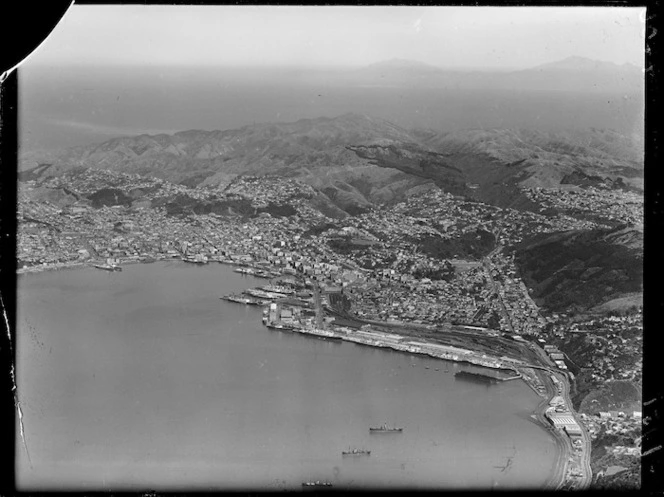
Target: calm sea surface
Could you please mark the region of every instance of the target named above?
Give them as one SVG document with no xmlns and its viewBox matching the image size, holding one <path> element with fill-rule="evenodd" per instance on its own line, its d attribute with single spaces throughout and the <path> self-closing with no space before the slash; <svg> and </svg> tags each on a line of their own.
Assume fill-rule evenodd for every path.
<svg viewBox="0 0 664 497">
<path fill-rule="evenodd" d="M 158 489 L 300 488 L 303 480 L 329 480 L 337 486 L 407 487 L 412 488 L 541 487 L 551 474 L 557 450 L 551 436 L 529 418 L 540 399 L 521 380 L 488 387 L 455 379 L 453 373 L 463 366 L 411 355 L 269 330 L 261 325 L 261 309 L 221 301 L 218 296 L 266 282 L 242 276 L 223 265 L 195 266 L 177 262 L 125 266 L 123 272 L 111 273 L 91 268 L 18 276 L 17 382 L 23 417 L 25 446 L 17 436 L 17 483 L 21 489 Z M 405 427 L 402 434 L 369 435 L 369 426 L 384 423 Z M 370 457 L 342 458 L 341 451 L 350 446 L 372 450 Z M 503 470 L 509 456 L 513 463 Z"/>
</svg>

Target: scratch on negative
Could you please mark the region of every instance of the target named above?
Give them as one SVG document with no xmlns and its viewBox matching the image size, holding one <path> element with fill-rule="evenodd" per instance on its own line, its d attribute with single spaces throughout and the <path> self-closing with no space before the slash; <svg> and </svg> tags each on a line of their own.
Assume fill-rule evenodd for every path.
<svg viewBox="0 0 664 497">
<path fill-rule="evenodd" d="M 13 357 L 13 354 L 11 336 L 10 328 L 4 304 L 4 301 L 2 297 L 2 294 L 0 292 L 0 306 L 2 307 L 3 315 L 7 332 L 8 340 L 10 351 Z M 13 380 L 13 376 L 12 374 L 12 378 Z M 14 382 L 14 386 L 15 388 L 15 384 Z"/>
<path fill-rule="evenodd" d="M 20 433 L 23 444 L 31 467 L 32 467 L 31 460 L 27 446 L 23 422 L 23 416 L 17 390 L 14 365 L 12 363 L 10 371 L 10 375 L 12 380 L 12 390 L 14 393 L 14 399 L 19 419 Z M 9 349 L 13 360 L 13 352 L 11 332 L 3 298 L 0 293 L 0 305 L 2 310 L 8 337 Z"/>
<path fill-rule="evenodd" d="M 24 430 L 23 421 L 23 417 L 19 401 L 15 393 L 15 402 L 19 418 L 20 432 L 23 443 L 29 463 L 32 468 L 31 460 L 26 441 Z"/>
<path fill-rule="evenodd" d="M 660 445 L 650 449 L 641 455 L 642 458 L 649 455 L 662 449 L 662 446 Z"/>
</svg>

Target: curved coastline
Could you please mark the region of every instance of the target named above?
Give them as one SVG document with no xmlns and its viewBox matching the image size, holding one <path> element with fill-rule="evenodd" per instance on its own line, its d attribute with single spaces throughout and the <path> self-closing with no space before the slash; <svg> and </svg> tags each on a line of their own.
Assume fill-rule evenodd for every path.
<svg viewBox="0 0 664 497">
<path fill-rule="evenodd" d="M 546 479 L 542 488 L 544 490 L 559 490 L 566 484 L 565 477 L 568 459 L 570 455 L 570 447 L 563 433 L 553 428 L 546 418 L 545 413 L 547 407 L 554 394 L 550 394 L 547 387 L 547 395 L 543 397 L 537 407 L 532 414 L 532 420 L 553 437 L 557 450 L 554 466 L 551 471 L 550 476 Z M 341 340 L 367 346 L 420 356 L 424 356 L 434 359 L 458 363 L 464 363 L 478 367 L 482 367 L 493 370 L 502 369 L 489 366 L 459 357 L 442 357 L 424 352 L 417 352 L 399 349 L 387 344 L 374 343 L 352 339 L 342 335 Z M 49 271 L 93 268 L 94 261 L 90 260 L 83 262 L 77 261 L 70 263 L 63 263 L 40 266 L 34 266 L 27 268 L 17 268 L 16 274 L 31 274 Z M 142 260 L 120 260 L 121 265 L 150 264 L 157 262 L 182 262 L 180 258 L 162 257 L 148 261 Z M 522 376 L 520 379 L 541 397 L 541 393 L 537 391 L 531 383 Z M 553 391 L 553 386 L 547 376 L 545 382 Z M 508 368 L 512 370 L 518 373 L 518 368 Z"/>
<path fill-rule="evenodd" d="M 551 434 L 556 444 L 557 449 L 556 458 L 550 477 L 546 481 L 544 485 L 544 490 L 558 490 L 565 484 L 566 462 L 569 456 L 568 447 L 564 436 L 561 432 L 554 429 L 546 419 L 544 415 L 549 400 L 544 397 L 534 412 L 537 424 Z"/>
<path fill-rule="evenodd" d="M 101 261 L 89 260 L 84 262 L 76 261 L 69 263 L 60 263 L 45 265 L 32 266 L 24 268 L 16 268 L 16 274 L 34 274 L 48 271 L 65 270 L 80 269 L 89 267 L 94 268 L 93 264 Z M 153 261 L 129 260 L 120 260 L 122 265 L 146 264 L 150 264 L 154 262 L 169 261 L 180 261 L 180 259 L 160 258 Z"/>
<path fill-rule="evenodd" d="M 541 399 L 536 409 L 532 413 L 535 417 L 535 422 L 543 429 L 552 436 L 556 444 L 557 449 L 556 460 L 549 476 L 543 486 L 543 490 L 558 490 L 566 483 L 565 478 L 567 464 L 567 460 L 570 456 L 570 448 L 563 433 L 553 428 L 545 417 L 545 412 L 550 400 L 555 394 L 552 393 Z M 478 364 L 472 361 L 459 358 L 442 358 L 432 354 L 407 351 L 398 349 L 388 345 L 384 345 L 377 343 L 361 342 L 354 340 L 348 340 L 346 336 L 341 336 L 342 340 L 366 346 L 390 350 L 396 352 L 405 352 L 414 355 L 424 356 L 435 359 L 458 363 L 464 363 L 478 367 L 483 367 L 494 370 L 496 369 L 484 365 Z M 521 380 L 540 396 L 542 395 L 527 381 L 522 376 Z M 550 385 L 548 378 L 544 381 L 553 389 L 553 385 Z M 518 368 L 513 370 L 517 372 Z"/>
</svg>

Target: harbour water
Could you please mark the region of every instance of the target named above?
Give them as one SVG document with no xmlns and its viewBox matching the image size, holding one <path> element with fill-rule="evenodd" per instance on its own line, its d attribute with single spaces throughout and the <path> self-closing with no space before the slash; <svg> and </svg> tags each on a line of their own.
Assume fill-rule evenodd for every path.
<svg viewBox="0 0 664 497">
<path fill-rule="evenodd" d="M 299 489 L 305 480 L 328 480 L 336 487 L 449 488 L 539 488 L 550 478 L 557 453 L 552 436 L 529 417 L 541 399 L 520 380 L 490 385 L 456 381 L 453 374 L 465 366 L 419 356 L 271 330 L 261 326 L 261 309 L 223 301 L 218 297 L 266 282 L 233 272 L 231 267 L 215 263 L 199 266 L 172 261 L 126 266 L 121 273 L 87 268 L 18 276 L 17 381 L 25 437 L 16 439 L 17 486 L 22 490 L 181 489 Z M 369 434 L 369 427 L 385 423 L 405 428 L 401 434 Z M 350 446 L 372 450 L 369 457 L 343 458 L 341 453 Z"/>
</svg>

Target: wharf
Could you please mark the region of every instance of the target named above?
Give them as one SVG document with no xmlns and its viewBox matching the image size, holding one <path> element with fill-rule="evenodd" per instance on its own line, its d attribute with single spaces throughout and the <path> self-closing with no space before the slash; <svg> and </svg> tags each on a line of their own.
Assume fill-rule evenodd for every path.
<svg viewBox="0 0 664 497">
<path fill-rule="evenodd" d="M 479 382 L 493 384 L 498 383 L 498 378 L 490 375 L 479 373 L 472 372 L 468 371 L 459 371 L 454 374 L 455 378 L 466 379 L 473 381 L 477 381 Z"/>
<path fill-rule="evenodd" d="M 267 328 L 292 330 L 300 333 L 327 338 L 335 339 L 378 348 L 388 348 L 400 352 L 405 352 L 418 355 L 422 355 L 434 358 L 453 362 L 466 363 L 491 369 L 495 371 L 501 370 L 514 371 L 516 375 L 506 378 L 498 378 L 497 381 L 507 381 L 515 379 L 522 379 L 521 375 L 517 372 L 516 368 L 510 365 L 506 365 L 496 359 L 478 358 L 470 354 L 456 354 L 440 351 L 432 351 L 422 350 L 422 346 L 414 346 L 408 343 L 395 342 L 386 340 L 374 339 L 358 336 L 351 332 L 343 332 L 315 329 L 300 327 L 296 328 L 270 322 L 266 322 Z"/>
</svg>

